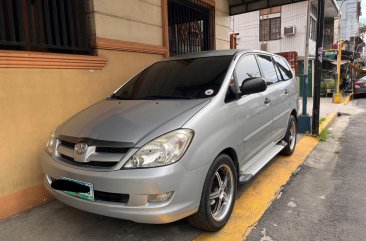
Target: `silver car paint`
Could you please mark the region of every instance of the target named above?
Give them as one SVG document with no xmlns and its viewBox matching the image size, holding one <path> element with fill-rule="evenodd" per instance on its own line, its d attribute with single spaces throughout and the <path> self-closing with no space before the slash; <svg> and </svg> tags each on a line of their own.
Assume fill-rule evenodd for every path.
<svg viewBox="0 0 366 241">
<path fill-rule="evenodd" d="M 201 99 L 197 100 L 168 101 L 164 100 L 155 101 L 149 100 L 127 100 L 123 101 L 113 100 L 103 100 L 82 111 L 64 123 L 58 130 L 58 134 L 76 137 L 87 137 L 101 140 L 120 141 L 122 137 L 124 142 L 132 142 L 134 147 L 140 147 L 142 144 L 138 144 L 144 137 L 148 136 L 153 132 L 152 136 L 158 136 L 164 134 L 169 131 L 179 128 L 192 116 L 206 104 L 210 101 L 207 99 Z"/>
<path fill-rule="evenodd" d="M 265 92 L 243 96 L 239 99 L 229 103 L 225 103 L 225 96 L 233 71 L 240 56 L 251 53 L 259 53 L 259 51 L 239 51 L 233 59 L 221 88 L 214 98 L 201 100 L 127 101 L 103 101 L 76 115 L 58 128 L 56 135 L 63 135 L 91 137 L 98 139 L 133 142 L 137 144 L 121 160 L 119 164 L 112 170 L 98 171 L 85 169 L 66 164 L 47 154 L 42 155 L 42 165 L 46 174 L 54 178 L 59 178 L 63 176 L 94 184 L 95 190 L 117 193 L 125 193 L 130 194 L 130 200 L 128 204 L 120 204 L 101 202 L 90 202 L 72 197 L 51 188 L 45 178 L 45 184 L 48 189 L 55 197 L 63 202 L 80 209 L 104 215 L 148 223 L 167 223 L 183 218 L 197 211 L 201 196 L 204 181 L 208 170 L 215 157 L 224 150 L 235 151 L 239 167 L 248 161 L 267 146 L 279 141 L 285 134 L 288 121 L 291 111 L 297 111 L 297 97 L 295 78 L 269 86 Z M 191 144 L 182 158 L 178 162 L 168 166 L 155 168 L 127 170 L 120 170 L 132 155 L 144 144 L 165 133 L 179 128 L 188 128 L 194 130 L 195 134 Z M 174 190 L 174 195 L 169 202 L 157 205 L 147 204 L 147 194 L 157 194 Z M 266 97 L 273 99 L 269 104 L 263 103 Z M 283 94 L 283 88 L 288 88 L 289 94 Z"/>
</svg>

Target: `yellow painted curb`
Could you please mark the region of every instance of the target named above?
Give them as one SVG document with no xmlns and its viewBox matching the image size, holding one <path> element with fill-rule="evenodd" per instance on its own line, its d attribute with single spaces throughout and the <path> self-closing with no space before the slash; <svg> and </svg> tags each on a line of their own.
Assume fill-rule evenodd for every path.
<svg viewBox="0 0 366 241">
<path fill-rule="evenodd" d="M 279 156 L 273 160 L 249 183 L 247 187 L 238 188 L 240 189 L 245 188 L 236 201 L 233 212 L 227 224 L 220 231 L 213 233 L 203 233 L 195 239 L 196 241 L 207 240 L 218 240 L 222 241 L 231 240 L 244 240 L 251 230 L 262 216 L 275 198 L 283 185 L 285 185 L 292 175 L 317 145 L 319 141 L 315 138 L 310 136 L 305 136 L 298 142 L 294 153 L 290 156 Z M 334 119 L 336 117 L 336 113 L 330 113 L 320 127 L 320 131 L 327 127 Z"/>
<path fill-rule="evenodd" d="M 349 94 L 351 95 L 347 95 L 344 100 L 344 105 L 348 105 L 350 101 L 353 94 Z"/>
<path fill-rule="evenodd" d="M 320 124 L 319 128 L 319 132 L 323 131 L 326 128 L 333 122 L 337 115 L 337 113 L 333 112 L 329 114 L 328 114 L 324 121 Z"/>
</svg>

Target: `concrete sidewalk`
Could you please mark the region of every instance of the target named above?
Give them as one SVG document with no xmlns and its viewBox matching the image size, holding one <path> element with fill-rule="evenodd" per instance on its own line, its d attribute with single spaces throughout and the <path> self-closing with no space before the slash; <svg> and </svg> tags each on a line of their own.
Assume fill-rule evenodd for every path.
<svg viewBox="0 0 366 241">
<path fill-rule="evenodd" d="M 348 105 L 342 104 L 336 104 L 332 103 L 332 98 L 321 98 L 320 101 L 320 118 L 324 118 L 329 114 L 333 112 L 338 112 L 349 111 L 350 109 L 354 109 L 355 103 L 354 101 L 349 103 Z M 312 115 L 313 103 L 313 99 L 312 97 L 308 97 L 307 102 L 307 112 L 310 116 Z M 302 113 L 302 97 L 300 97 L 299 102 L 299 111 L 298 115 Z"/>
</svg>

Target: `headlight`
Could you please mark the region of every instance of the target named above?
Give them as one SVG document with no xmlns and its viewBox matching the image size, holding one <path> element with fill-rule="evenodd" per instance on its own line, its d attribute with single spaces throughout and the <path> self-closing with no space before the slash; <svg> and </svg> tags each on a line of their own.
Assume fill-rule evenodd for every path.
<svg viewBox="0 0 366 241">
<path fill-rule="evenodd" d="M 56 142 L 55 135 L 53 132 L 49 137 L 46 145 L 46 148 L 47 154 L 48 152 L 51 156 L 53 154 L 54 148 Z"/>
<path fill-rule="evenodd" d="M 179 129 L 166 134 L 157 138 L 146 144 L 137 151 L 127 162 L 123 168 L 133 168 L 156 167 L 171 164 L 177 161 L 182 157 L 189 145 L 192 139 L 193 135 L 193 131 L 188 129 Z"/>
</svg>

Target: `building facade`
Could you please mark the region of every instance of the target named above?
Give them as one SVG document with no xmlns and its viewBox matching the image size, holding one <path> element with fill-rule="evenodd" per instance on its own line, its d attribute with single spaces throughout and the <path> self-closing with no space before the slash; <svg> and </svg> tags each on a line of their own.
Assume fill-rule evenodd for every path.
<svg viewBox="0 0 366 241">
<path fill-rule="evenodd" d="M 299 65 L 298 71 L 301 75 L 303 67 L 303 61 L 305 54 L 305 47 L 307 20 L 307 13 L 309 8 L 310 21 L 309 19 L 309 53 L 310 57 L 309 70 L 309 76 L 313 77 L 315 49 L 316 47 L 316 30 L 318 18 L 317 13 L 317 1 L 304 1 L 285 5 L 238 15 L 232 17 L 231 22 L 231 31 L 237 34 L 237 48 L 250 49 L 258 49 L 274 53 L 289 52 L 296 51 L 298 55 Z M 331 48 L 335 40 L 334 31 L 334 18 L 338 16 L 338 9 L 334 0 L 326 0 L 325 5 L 324 38 L 323 48 Z M 310 84 L 308 93 L 312 93 L 312 84 Z"/>
<path fill-rule="evenodd" d="M 228 0 L 70 0 L 58 1 L 44 0 L 32 1 L 28 0 L 16 1 L 0 0 L 0 82 L 1 86 L 0 97 L 0 204 L 0 220 L 42 203 L 50 198 L 42 186 L 43 177 L 40 158 L 49 134 L 63 121 L 84 108 L 108 96 L 118 87 L 144 67 L 167 56 L 212 49 L 229 49 L 229 19 Z"/>
<path fill-rule="evenodd" d="M 359 18 L 361 14 L 361 1 L 359 0 L 337 0 L 337 3 L 340 8 L 341 17 L 340 20 L 340 39 L 345 41 L 346 40 L 350 41 L 353 37 L 359 36 L 359 29 L 360 25 L 359 22 Z"/>
</svg>

